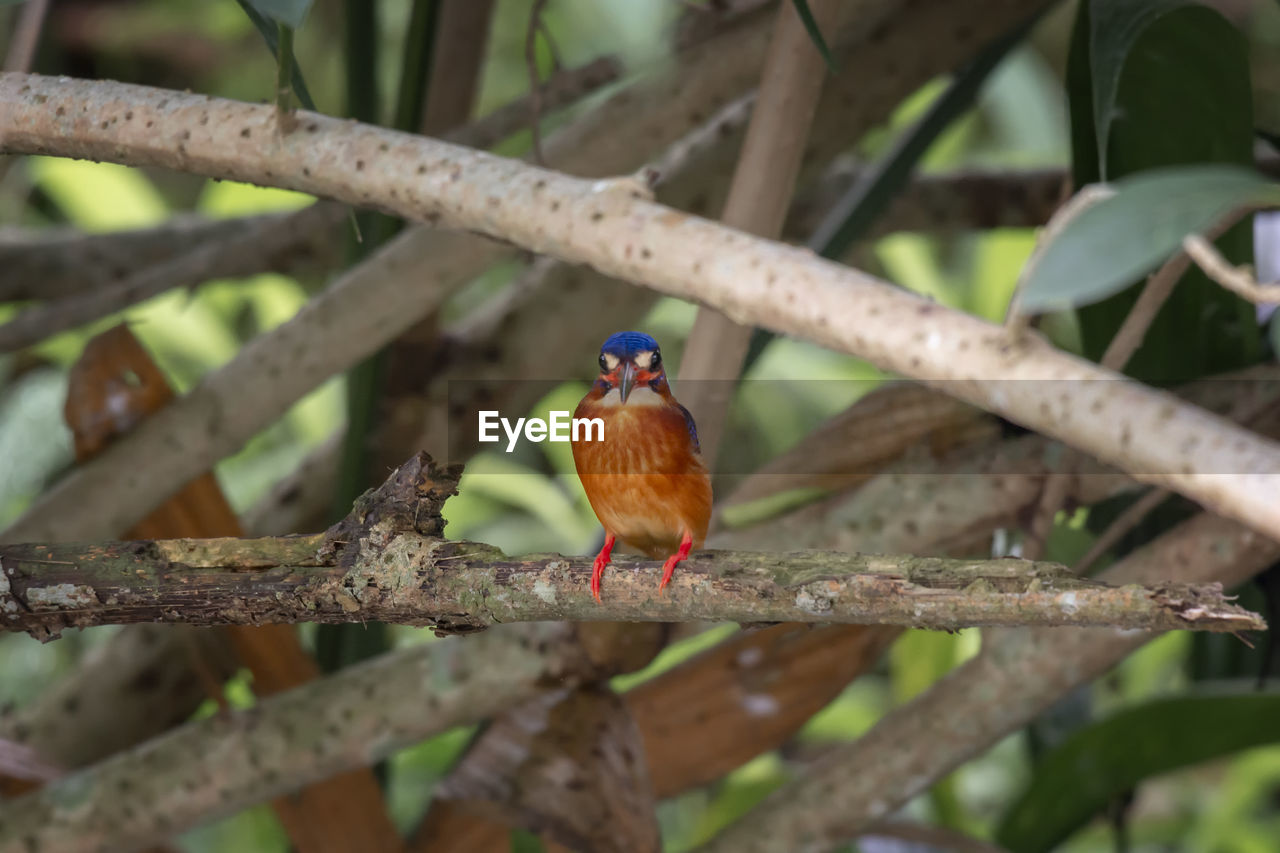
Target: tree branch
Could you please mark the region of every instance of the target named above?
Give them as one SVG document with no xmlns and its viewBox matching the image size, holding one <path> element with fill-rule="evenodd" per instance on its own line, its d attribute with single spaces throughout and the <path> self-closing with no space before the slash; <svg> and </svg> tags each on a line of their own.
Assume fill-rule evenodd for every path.
<svg viewBox="0 0 1280 853">
<path fill-rule="evenodd" d="M 0 103 L 11 116 L 5 151 L 99 158 L 137 165 L 160 165 L 216 177 L 280 185 L 450 227 L 472 229 L 673 294 L 712 304 L 733 318 L 865 357 L 882 368 L 930 382 L 965 380 L 946 387 L 959 396 L 1119 466 L 1140 479 L 1176 490 L 1215 511 L 1269 532 L 1280 530 L 1280 503 L 1274 499 L 1280 447 L 1171 397 L 1054 349 L 1033 335 L 1010 335 L 994 325 L 929 302 L 863 273 L 815 258 L 806 251 L 755 238 L 638 198 L 612 184 L 583 180 L 422 138 L 315 115 L 299 114 L 300 130 L 270 145 L 275 118 L 272 108 L 107 82 L 70 81 L 30 75 L 0 76 Z M 96 506 L 118 500 L 119 482 L 99 483 L 100 494 L 83 491 L 93 473 L 87 468 L 63 481 L 41 504 Z M 1133 441 L 1134 436 L 1158 436 L 1161 440 Z"/>
<path fill-rule="evenodd" d="M 1175 585 L 1111 588 L 1077 577 L 1058 564 L 1005 559 L 980 561 L 796 551 L 784 556 L 755 552 L 705 551 L 693 555 L 675 579 L 671 596 L 654 595 L 661 564 L 644 560 L 631 571 L 614 564 L 605 604 L 596 604 L 588 588 L 590 560 L 558 556 L 510 558 L 488 545 L 441 540 L 443 503 L 455 490 L 460 469 L 440 470 L 421 453 L 357 503 L 351 515 L 322 535 L 256 539 L 182 539 L 116 543 L 11 545 L 0 548 L 0 612 L 5 629 L 28 631 L 39 637 L 56 636 L 62 628 L 125 622 L 176 621 L 191 625 L 305 621 L 328 622 L 378 621 L 433 626 L 444 632 L 468 631 L 514 621 L 815 621 L 953 628 L 971 625 L 1108 625 L 1124 628 L 1236 631 L 1263 627 L 1261 619 L 1226 602 L 1219 590 Z"/>
<path fill-rule="evenodd" d="M 561 623 L 510 627 L 465 640 L 420 645 L 393 652 L 330 677 L 262 701 L 249 710 L 190 723 L 135 750 L 116 755 L 87 770 L 59 779 L 39 792 L 0 804 L 0 851 L 57 851 L 61 853 L 135 849 L 334 774 L 375 763 L 400 749 L 452 727 L 490 717 L 544 689 L 547 683 L 570 685 L 607 676 L 575 638 L 574 628 Z"/>
<path fill-rule="evenodd" d="M 318 235 L 330 233 L 345 218 L 345 207 L 330 203 L 317 203 L 293 215 L 277 216 L 262 222 L 258 230 L 244 233 L 240 240 L 204 243 L 193 250 L 141 270 L 115 284 L 28 308 L 0 327 L 0 353 L 14 352 L 59 332 L 85 324 L 175 288 L 195 286 L 216 277 L 241 277 L 255 274 L 279 262 L 273 259 L 291 256 L 315 243 Z"/>
<path fill-rule="evenodd" d="M 915 699 L 884 718 L 858 741 L 829 753 L 802 777 L 784 786 L 701 850 L 706 853 L 788 850 L 806 853 L 829 850 L 889 815 L 940 778 L 1026 724 L 1068 691 L 1093 679 L 1156 635 L 1148 633 L 1125 634 L 1109 630 L 1058 631 L 1012 630 L 985 638 L 980 656 L 958 668 Z M 1232 588 L 1280 558 L 1279 544 L 1225 519 L 1202 513 L 1125 558 L 1103 576 L 1112 583 L 1137 583 L 1174 573 L 1184 582 L 1216 582 Z"/>
</svg>

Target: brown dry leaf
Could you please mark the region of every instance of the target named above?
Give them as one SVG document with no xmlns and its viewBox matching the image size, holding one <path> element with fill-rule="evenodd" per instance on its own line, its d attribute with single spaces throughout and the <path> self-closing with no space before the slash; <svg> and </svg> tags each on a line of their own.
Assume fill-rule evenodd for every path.
<svg viewBox="0 0 1280 853">
<path fill-rule="evenodd" d="M 92 339 L 71 371 L 65 415 L 74 433 L 77 458 L 84 462 L 175 397 L 162 372 L 125 325 L 119 325 Z M 273 801 L 273 808 L 299 853 L 318 853 L 354 850 L 397 851 L 404 845 L 386 813 L 380 788 L 370 769 L 362 769 L 335 776 Z M 240 660 L 253 674 L 253 689 L 261 697 L 291 689 L 319 677 L 319 668 L 299 642 L 292 625 L 234 626 L 218 629 L 229 639 Z M 130 538 L 242 536 L 243 531 L 213 474 L 209 471 L 189 483 L 125 534 Z M 215 699 L 221 699 L 221 686 L 195 654 L 191 662 Z"/>
<path fill-rule="evenodd" d="M 522 826 L 575 850 L 627 853 L 647 853 L 661 849 L 654 800 L 643 755 L 639 730 L 622 699 L 603 686 L 550 691 L 491 723 L 436 792 L 435 802 L 451 806 L 447 811 L 432 809 L 437 818 L 425 824 L 420 834 L 433 836 L 430 850 L 490 849 L 497 838 L 508 845 L 506 826 Z M 442 831 L 446 822 L 462 832 L 446 839 Z M 463 813 L 480 820 L 460 820 Z"/>
<path fill-rule="evenodd" d="M 661 800 L 718 779 L 756 756 L 783 745 L 812 716 L 832 701 L 849 683 L 872 666 L 899 631 L 873 626 L 837 625 L 818 627 L 786 622 L 762 630 L 741 632 L 715 647 L 625 694 L 629 708 L 640 726 L 655 792 Z"/>
<path fill-rule="evenodd" d="M 655 798 L 664 799 L 718 779 L 756 756 L 782 745 L 813 715 L 832 701 L 851 681 L 871 667 L 899 632 L 894 629 L 848 625 L 817 627 L 787 623 L 756 631 L 745 631 L 628 692 L 623 698 L 640 732 Z M 463 849 L 477 853 L 507 853 L 511 826 L 532 826 L 511 813 L 477 809 L 468 801 L 437 797 L 409 846 L 416 853 L 439 853 Z M 477 743 L 483 744 L 491 735 L 487 729 Z"/>
</svg>

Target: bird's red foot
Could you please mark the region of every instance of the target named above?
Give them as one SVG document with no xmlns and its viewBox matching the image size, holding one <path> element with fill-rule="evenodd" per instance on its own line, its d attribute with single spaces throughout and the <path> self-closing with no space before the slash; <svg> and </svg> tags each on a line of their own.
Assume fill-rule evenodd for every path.
<svg viewBox="0 0 1280 853">
<path fill-rule="evenodd" d="M 670 581 L 676 564 L 686 559 L 692 549 L 692 538 L 689 532 L 685 531 L 682 537 L 681 543 L 676 553 L 667 558 L 663 567 L 663 575 L 659 587 L 659 593 L 661 594 Z"/>
<path fill-rule="evenodd" d="M 602 575 L 606 566 L 610 563 L 612 550 L 615 544 L 616 539 L 613 534 L 607 534 L 602 548 L 596 557 L 593 564 L 593 572 L 591 582 L 591 589 L 593 596 L 597 602 L 601 602 L 600 592 Z"/>
</svg>

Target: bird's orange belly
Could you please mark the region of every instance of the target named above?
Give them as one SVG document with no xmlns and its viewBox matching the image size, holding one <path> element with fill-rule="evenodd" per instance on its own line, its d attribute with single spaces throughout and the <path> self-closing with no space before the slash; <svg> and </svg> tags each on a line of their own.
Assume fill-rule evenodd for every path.
<svg viewBox="0 0 1280 853">
<path fill-rule="evenodd" d="M 679 545 L 684 531 L 689 530 L 695 547 L 700 547 L 705 538 L 709 520 L 710 488 L 706 473 L 691 474 L 603 474 L 582 476 L 583 485 L 593 509 L 604 526 L 626 544 L 656 558 L 674 551 Z"/>
<path fill-rule="evenodd" d="M 604 527 L 624 543 L 656 559 L 676 550 L 686 529 L 690 533 L 695 547 L 700 547 L 705 539 L 711 512 L 711 481 L 700 459 L 691 451 L 683 422 L 655 416 L 654 410 L 618 412 L 588 409 L 584 405 L 574 416 L 599 415 L 605 419 L 604 441 L 573 442 L 576 467 L 591 506 Z"/>
</svg>

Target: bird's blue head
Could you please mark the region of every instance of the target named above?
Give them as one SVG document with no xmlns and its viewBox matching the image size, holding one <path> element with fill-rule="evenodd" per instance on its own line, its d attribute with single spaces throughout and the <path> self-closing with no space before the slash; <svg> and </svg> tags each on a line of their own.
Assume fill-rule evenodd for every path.
<svg viewBox="0 0 1280 853">
<path fill-rule="evenodd" d="M 654 338 L 642 332 L 625 331 L 613 334 L 604 342 L 599 355 L 600 375 L 595 383 L 607 392 L 617 387 L 621 403 L 625 404 L 633 388 L 638 385 L 660 390 L 666 383 L 665 371 L 658 343 Z"/>
</svg>

